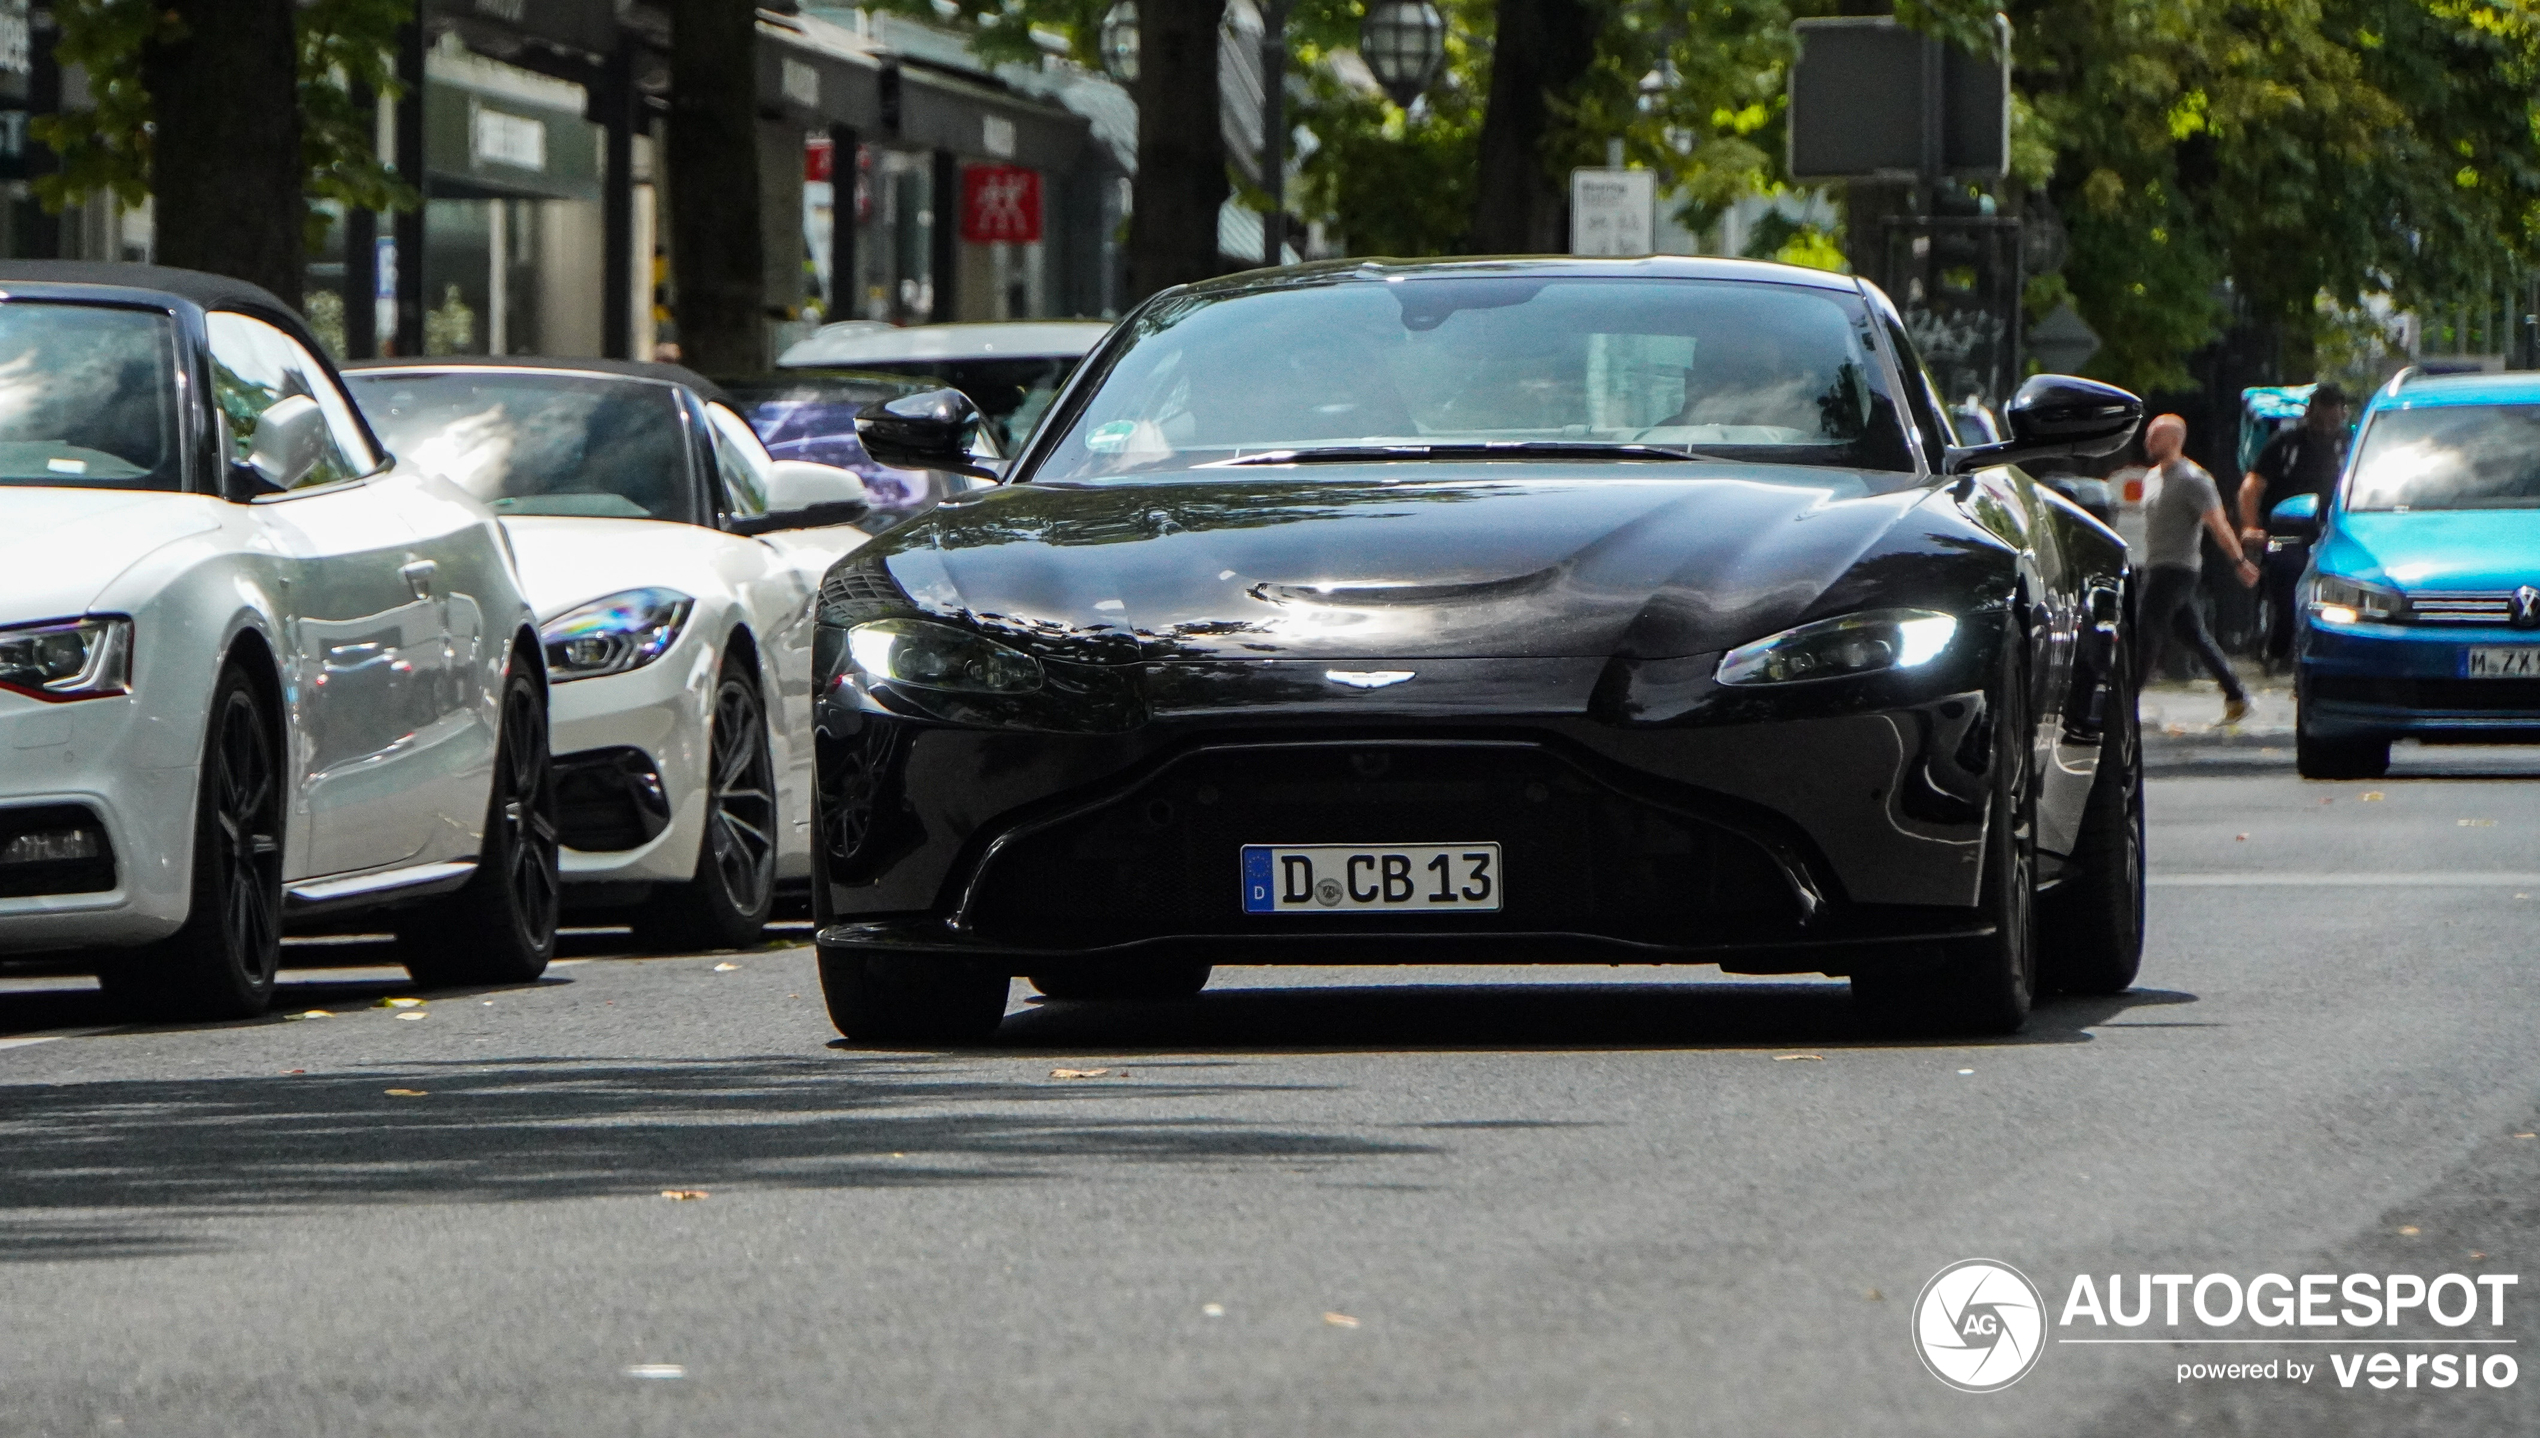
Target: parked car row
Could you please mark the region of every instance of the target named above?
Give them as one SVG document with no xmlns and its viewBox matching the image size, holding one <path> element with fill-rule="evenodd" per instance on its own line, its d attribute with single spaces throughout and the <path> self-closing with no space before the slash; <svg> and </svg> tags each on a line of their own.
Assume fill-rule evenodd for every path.
<svg viewBox="0 0 2540 1438">
<path fill-rule="evenodd" d="M 683 947 L 754 942 L 781 885 L 809 879 L 812 597 L 831 562 L 866 539 L 864 483 L 841 467 L 772 457 L 727 392 L 676 366 L 553 360 L 398 360 L 337 371 L 292 310 L 253 285 L 154 267 L 23 262 L 0 271 L 0 658 L 0 956 L 93 954 L 101 984 L 131 1010 L 189 1018 L 251 1015 L 269 1001 L 285 931 L 314 926 L 394 933 L 401 962 L 426 982 L 519 982 L 544 970 L 561 917 L 581 910 L 632 922 L 646 940 Z"/>
</svg>

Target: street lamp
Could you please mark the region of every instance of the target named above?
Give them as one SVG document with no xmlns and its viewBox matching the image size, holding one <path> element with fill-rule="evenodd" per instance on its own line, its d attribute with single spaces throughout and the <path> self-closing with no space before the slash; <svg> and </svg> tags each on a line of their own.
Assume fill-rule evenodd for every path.
<svg viewBox="0 0 2540 1438">
<path fill-rule="evenodd" d="M 1139 45 L 1138 13 L 1136 0 L 1121 0 L 1107 11 L 1100 22 L 1098 38 L 1102 68 L 1114 79 L 1124 85 L 1134 85 L 1138 77 Z"/>
<path fill-rule="evenodd" d="M 1444 18 L 1431 0 L 1381 0 L 1369 8 L 1360 32 L 1360 55 L 1385 91 L 1399 105 L 1407 109 L 1431 83 L 1444 59 Z"/>
</svg>

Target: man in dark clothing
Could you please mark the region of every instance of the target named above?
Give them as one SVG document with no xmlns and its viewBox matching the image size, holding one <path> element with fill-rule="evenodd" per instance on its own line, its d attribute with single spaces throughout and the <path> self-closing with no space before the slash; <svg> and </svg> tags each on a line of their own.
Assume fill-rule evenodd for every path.
<svg viewBox="0 0 2540 1438">
<path fill-rule="evenodd" d="M 2241 540 L 2248 554 L 2265 555 L 2267 516 L 2286 498 L 2305 493 L 2321 496 L 2323 506 L 2344 465 L 2347 440 L 2347 396 L 2335 383 L 2321 383 L 2313 389 L 2302 422 L 2271 439 L 2245 474 L 2239 492 Z M 2293 586 L 2299 576 L 2280 566 L 2265 590 L 2270 622 L 2265 651 L 2270 660 L 2282 660 L 2289 651 L 2292 633 Z"/>
<path fill-rule="evenodd" d="M 2165 640 L 2174 638 L 2190 647 L 2221 686 L 2226 699 L 2222 723 L 2235 724 L 2249 713 L 2247 693 L 2207 630 L 2194 604 L 2202 562 L 2201 538 L 2209 532 L 2229 552 L 2233 536 L 2218 489 L 2209 473 L 2184 456 L 2185 421 L 2173 413 L 2154 418 L 2144 430 L 2143 447 L 2154 468 L 2157 487 L 2147 499 L 2139 622 L 2144 648 L 2144 673 L 2157 673 Z M 2235 559 L 2235 576 L 2243 586 L 2255 584 L 2259 571 L 2245 558 Z"/>
</svg>

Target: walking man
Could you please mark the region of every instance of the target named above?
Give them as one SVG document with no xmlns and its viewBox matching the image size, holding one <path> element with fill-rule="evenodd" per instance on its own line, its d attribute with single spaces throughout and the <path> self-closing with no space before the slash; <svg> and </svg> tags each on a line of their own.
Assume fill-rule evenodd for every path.
<svg viewBox="0 0 2540 1438">
<path fill-rule="evenodd" d="M 2244 587 L 2255 585 L 2260 571 L 2246 558 L 2226 513 L 2217 485 L 2207 470 L 2183 456 L 2186 424 L 2176 413 L 2155 417 L 2145 429 L 2143 443 L 2158 486 L 2146 509 L 2146 552 L 2139 624 L 2144 638 L 2144 673 L 2157 672 L 2165 640 L 2172 636 L 2191 647 L 2227 696 L 2222 723 L 2236 723 L 2249 713 L 2247 693 L 2210 634 L 2193 602 L 2201 571 L 2201 531 L 2212 534 L 2224 553 L 2234 556 L 2235 576 Z"/>
<path fill-rule="evenodd" d="M 2242 544 L 2254 556 L 2266 553 L 2267 519 L 2277 503 L 2304 492 L 2320 496 L 2323 508 L 2344 464 L 2347 440 L 2347 396 L 2337 384 L 2327 381 L 2314 386 L 2301 422 L 2268 441 L 2243 479 L 2238 494 Z M 2280 564 L 2267 589 L 2269 627 L 2265 649 L 2269 660 L 2283 660 L 2289 652 L 2293 633 L 2293 589 L 2299 571 Z"/>
</svg>

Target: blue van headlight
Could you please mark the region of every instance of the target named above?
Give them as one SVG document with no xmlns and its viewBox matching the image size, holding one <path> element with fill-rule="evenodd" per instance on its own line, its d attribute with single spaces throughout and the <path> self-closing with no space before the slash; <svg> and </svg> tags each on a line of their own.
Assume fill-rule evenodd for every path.
<svg viewBox="0 0 2540 1438">
<path fill-rule="evenodd" d="M 2407 597 L 2396 589 L 2322 573 L 2315 580 L 2308 603 L 2312 617 L 2331 623 L 2348 624 L 2359 622 L 2395 622 L 2403 618 L 2407 609 Z"/>
</svg>

